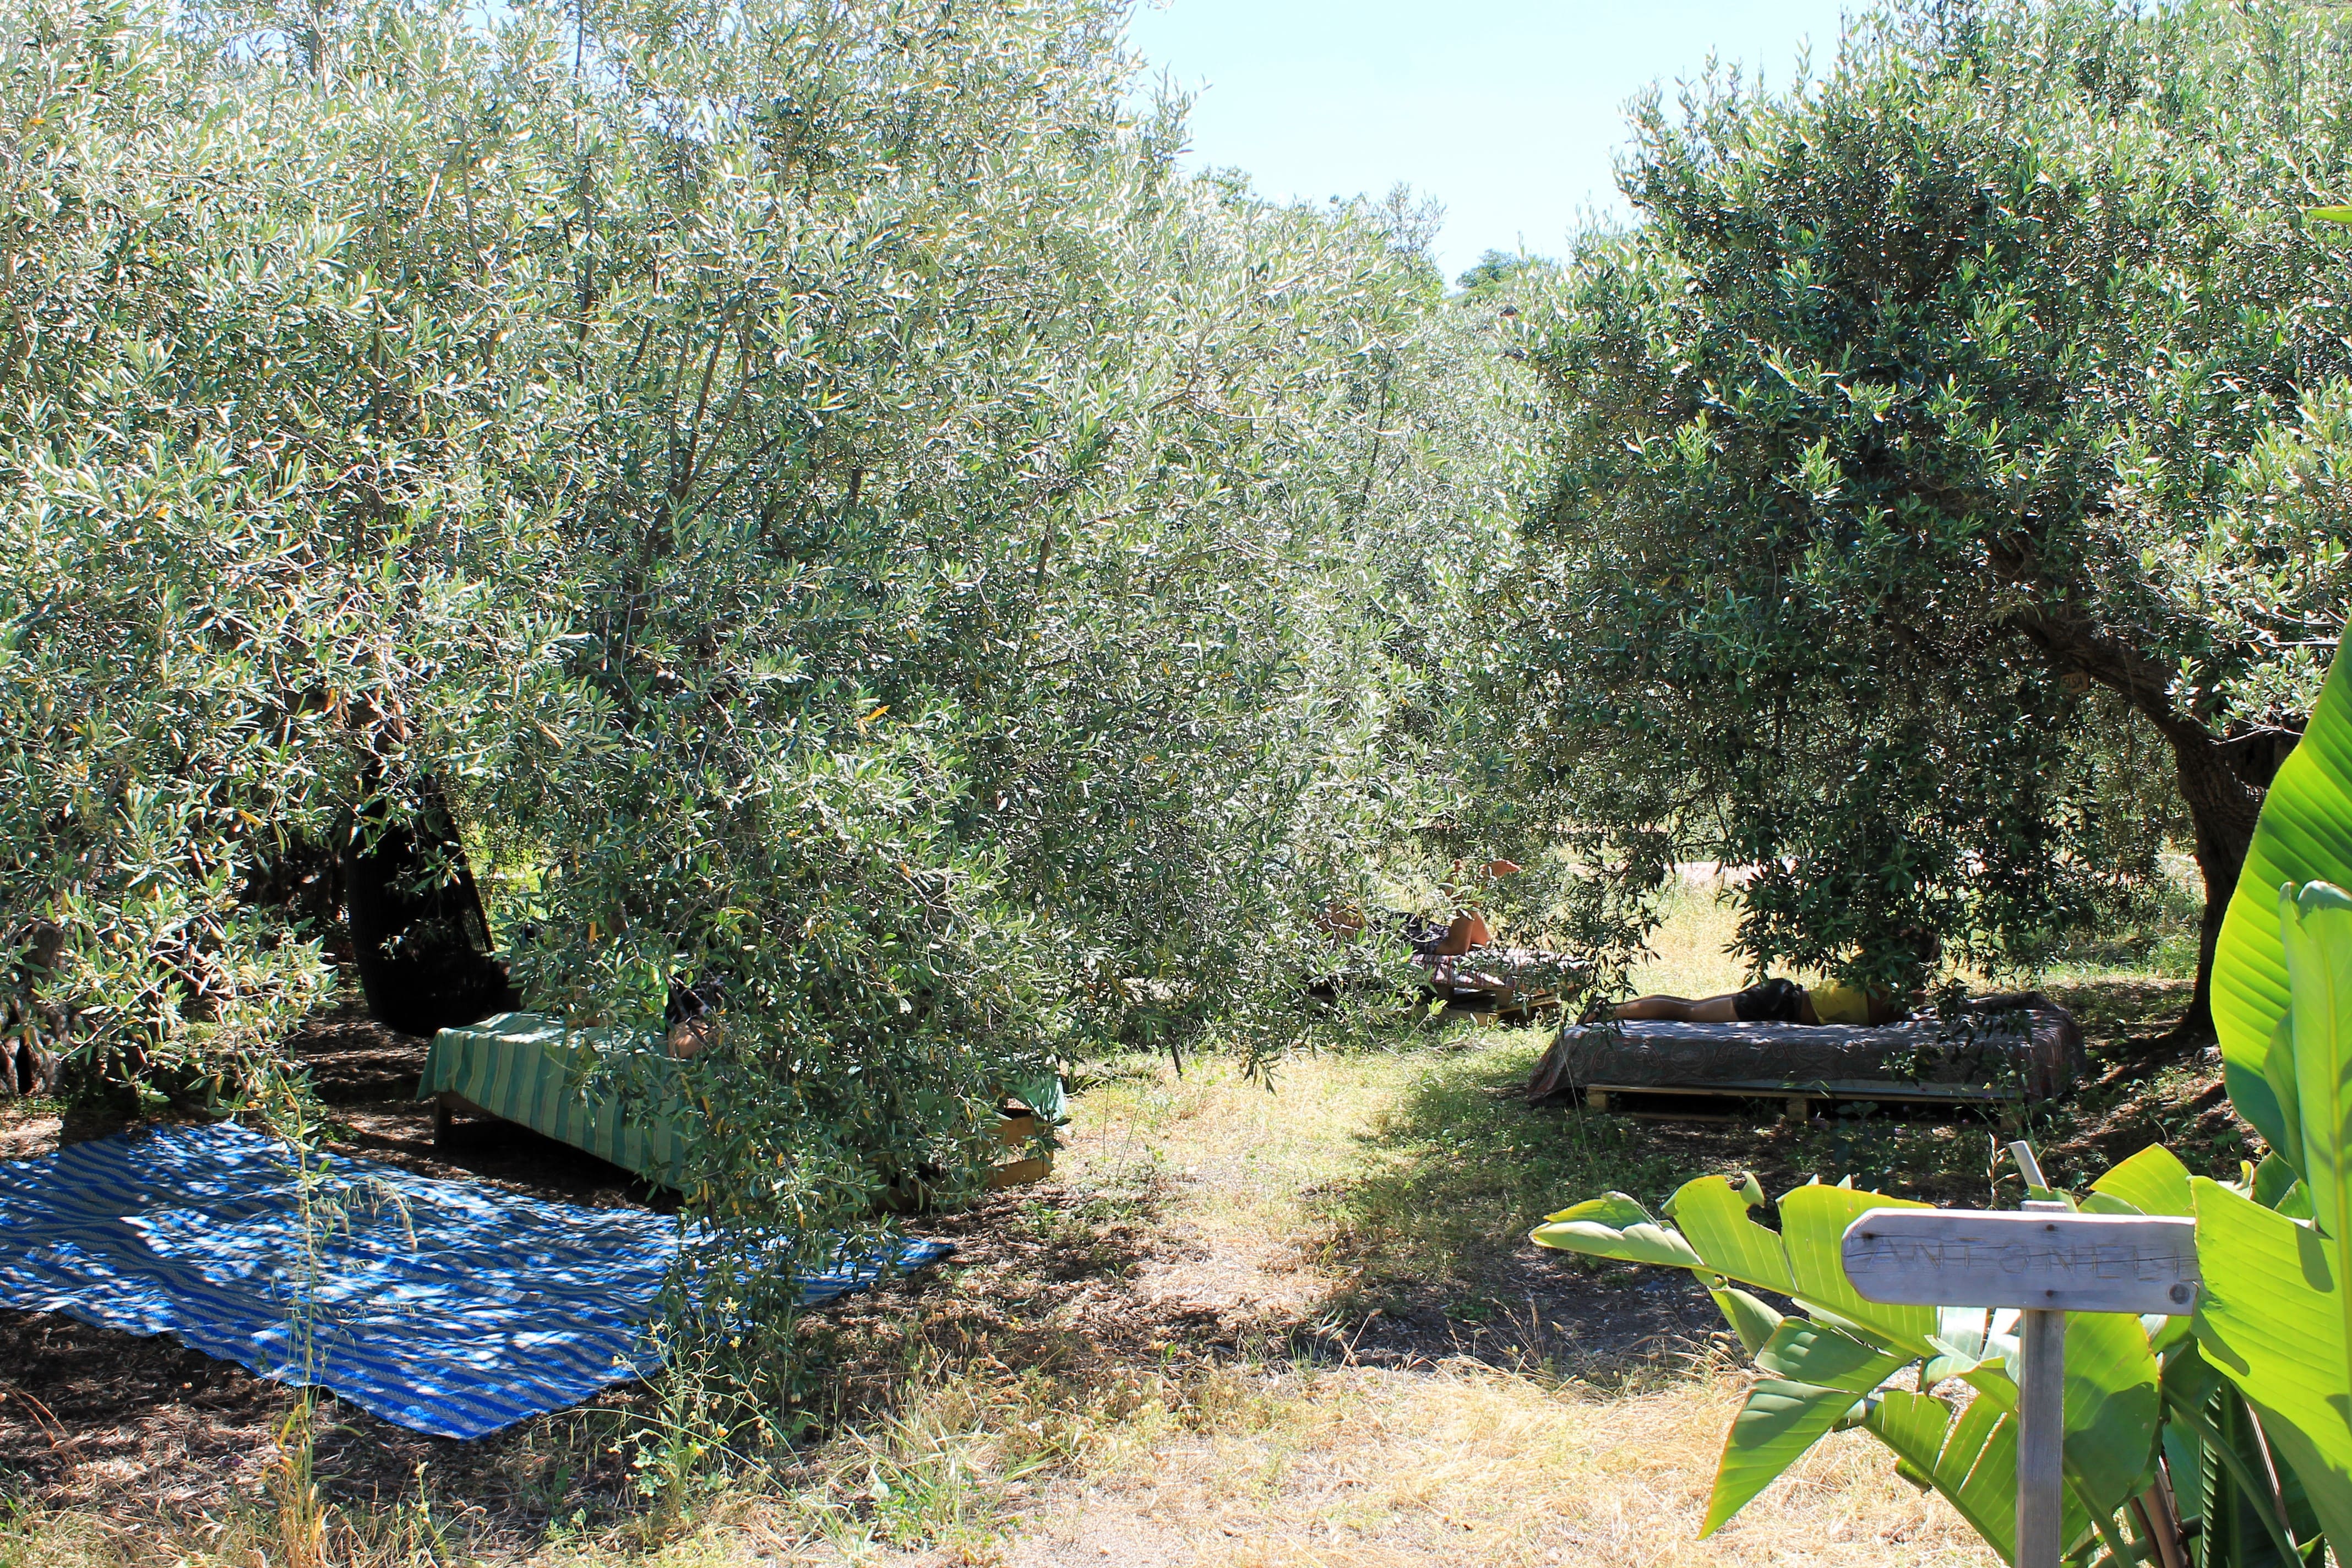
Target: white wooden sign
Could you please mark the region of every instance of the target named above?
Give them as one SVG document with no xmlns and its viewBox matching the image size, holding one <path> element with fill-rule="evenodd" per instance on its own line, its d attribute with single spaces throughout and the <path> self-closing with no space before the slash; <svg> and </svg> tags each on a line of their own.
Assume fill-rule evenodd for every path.
<svg viewBox="0 0 2352 1568">
<path fill-rule="evenodd" d="M 2192 1310 L 2200 1283 L 2192 1219 L 2160 1216 L 2087 1215 L 2069 1211 L 2063 1202 L 2041 1201 L 2018 1213 L 1882 1208 L 1864 1212 L 1843 1234 L 1842 1259 L 1847 1279 L 1863 1298 L 1885 1303 L 2020 1309 L 2015 1562 L 2017 1568 L 2059 1568 L 2063 1510 L 2063 1462 L 2065 1313 L 2075 1310 L 2183 1315 Z M 2032 1186 L 2044 1184 L 2029 1151 L 2019 1151 L 2019 1163 Z"/>
<path fill-rule="evenodd" d="M 2185 1315 L 2192 1310 L 2200 1283 L 2192 1218 L 2054 1212 L 1977 1212 L 1890 1208 L 1867 1211 L 1843 1232 L 1843 1258 L 1845 1273 L 1860 1296 L 1885 1303 Z"/>
<path fill-rule="evenodd" d="M 2060 1568 L 2063 1513 L 2063 1378 L 2066 1311 L 2077 1310 L 2185 1315 L 2193 1310 L 2200 1284 L 2192 1219 L 2164 1216 L 2087 1215 L 2071 1211 L 2063 1201 L 2039 1199 L 2013 1213 L 1884 1208 L 1866 1211 L 1843 1233 L 1842 1261 L 1848 1279 L 1863 1298 L 1885 1303 L 2019 1309 L 2015 1568 Z M 2010 1145 L 2030 1190 L 2050 1190 L 2032 1149 L 2021 1142 Z"/>
</svg>

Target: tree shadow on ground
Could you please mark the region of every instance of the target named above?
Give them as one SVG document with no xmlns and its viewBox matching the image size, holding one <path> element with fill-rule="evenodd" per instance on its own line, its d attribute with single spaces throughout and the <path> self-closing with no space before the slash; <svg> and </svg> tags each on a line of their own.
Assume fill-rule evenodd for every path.
<svg viewBox="0 0 2352 1568">
<path fill-rule="evenodd" d="M 1508 1043 L 1478 1040 L 1429 1052 L 1392 1109 L 1362 1135 L 1361 1173 L 1316 1188 L 1308 1196 L 1332 1230 L 1329 1262 L 1352 1272 L 1331 1312 L 1354 1359 L 1409 1362 L 1461 1353 L 1507 1367 L 1541 1362 L 1582 1377 L 1606 1376 L 1612 1365 L 1717 1342 L 1722 1326 L 1705 1293 L 1682 1271 L 1587 1260 L 1534 1246 L 1527 1234 L 1550 1213 L 1612 1190 L 1630 1194 L 1654 1212 L 1685 1180 L 1750 1171 L 1771 1195 L 1818 1178 L 1944 1205 L 1981 1206 L 1991 1200 L 2007 1139 L 2022 1130 L 1984 1111 L 1849 1104 L 1798 1125 L 1782 1121 L 1780 1101 L 1716 1101 L 1721 1120 L 1655 1118 L 1570 1106 L 1530 1107 L 1521 1091 L 1544 1043 L 1532 1032 Z M 2063 1107 L 2044 1130 L 2057 1142 L 2074 1135 L 2081 1119 Z"/>
<path fill-rule="evenodd" d="M 2168 1037 L 2186 1012 L 2193 989 L 2192 981 L 2125 975 L 2051 983 L 2042 989 L 2074 1015 L 2094 1048 L 2112 1052 L 2130 1051 Z"/>
<path fill-rule="evenodd" d="M 1232 1322 L 1139 1292 L 1130 1282 L 1142 1263 L 1177 1256 L 1187 1244 L 1164 1233 L 1160 1174 L 1141 1166 L 1086 1186 L 1055 1182 L 987 1194 L 964 1210 L 908 1216 L 909 1231 L 958 1243 L 952 1260 L 806 1314 L 795 1328 L 808 1352 L 803 1443 L 871 1423 L 887 1428 L 911 1397 L 956 1378 L 1041 1403 L 1085 1405 L 1128 1368 L 1158 1368 L 1171 1399 L 1244 1349 Z M 116 1527 L 153 1531 L 161 1521 L 248 1519 L 266 1533 L 275 1514 L 279 1432 L 297 1405 L 296 1392 L 168 1340 L 91 1327 L 57 1313 L 0 1312 L 0 1495 L 40 1509 L 85 1510 Z M 426 1519 L 469 1552 L 513 1551 L 638 1526 L 659 1506 L 641 1490 L 637 1437 L 669 1421 L 658 1384 L 633 1382 L 470 1443 L 425 1436 L 385 1423 L 331 1395 L 318 1396 L 312 1424 L 321 1499 L 347 1521 Z M 385 1031 L 348 1011 L 317 1022 L 300 1042 L 331 1115 L 333 1147 L 415 1171 L 593 1206 L 645 1202 L 643 1185 L 614 1168 L 517 1127 L 462 1126 L 452 1146 L 435 1145 L 429 1107 L 412 1099 L 426 1041 Z M 45 1152 L 56 1135 L 46 1127 L 21 1152 Z"/>
<path fill-rule="evenodd" d="M 1505 1367 L 1544 1366 L 1591 1378 L 1707 1345 L 1720 1324 L 1708 1300 L 1683 1273 L 1596 1262 L 1535 1247 L 1527 1233 L 1550 1213 L 1608 1190 L 1623 1190 L 1654 1205 L 1686 1175 L 1718 1167 L 1733 1143 L 1720 1128 L 1639 1123 L 1576 1108 L 1531 1108 L 1520 1091 L 1542 1047 L 1533 1031 L 1512 1043 L 1489 1043 L 1470 1033 L 1456 1048 L 1428 1050 L 1394 1106 L 1361 1136 L 1361 1173 L 1318 1186 L 1307 1195 L 1333 1235 L 1327 1262 L 1350 1272 L 1328 1315 L 1349 1360 L 1409 1365 L 1458 1355 Z"/>
</svg>

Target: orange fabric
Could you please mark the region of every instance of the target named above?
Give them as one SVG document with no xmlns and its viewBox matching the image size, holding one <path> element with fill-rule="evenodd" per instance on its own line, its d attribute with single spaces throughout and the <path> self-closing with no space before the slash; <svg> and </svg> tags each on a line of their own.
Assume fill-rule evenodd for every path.
<svg viewBox="0 0 2352 1568">
<path fill-rule="evenodd" d="M 1465 953 L 1475 947 L 1485 945 L 1491 941 L 1492 932 L 1483 916 L 1474 910 L 1455 916 L 1450 923 L 1444 942 L 1434 951 L 1438 956 L 1458 956 Z"/>
</svg>

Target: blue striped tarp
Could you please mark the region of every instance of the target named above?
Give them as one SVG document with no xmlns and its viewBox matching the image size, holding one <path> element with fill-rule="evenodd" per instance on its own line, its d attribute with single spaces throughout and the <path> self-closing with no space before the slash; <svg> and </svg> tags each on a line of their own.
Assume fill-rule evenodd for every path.
<svg viewBox="0 0 2352 1568">
<path fill-rule="evenodd" d="M 391 1422 L 428 1434 L 468 1439 L 583 1399 L 606 1385 L 653 1371 L 661 1359 L 646 1331 L 660 1287 L 683 1243 L 676 1221 L 639 1210 L 591 1210 L 415 1174 L 363 1160 L 310 1154 L 306 1175 L 289 1144 L 233 1124 L 165 1129 L 77 1144 L 52 1155 L 0 1163 L 0 1307 L 64 1312 L 89 1323 L 139 1334 L 172 1333 L 191 1347 L 287 1384 L 320 1385 Z M 884 1270 L 879 1260 L 850 1261 L 800 1279 L 803 1301 L 813 1305 L 866 1287 Z M 904 1241 L 888 1266 L 903 1271 L 952 1252 L 950 1243 Z"/>
</svg>

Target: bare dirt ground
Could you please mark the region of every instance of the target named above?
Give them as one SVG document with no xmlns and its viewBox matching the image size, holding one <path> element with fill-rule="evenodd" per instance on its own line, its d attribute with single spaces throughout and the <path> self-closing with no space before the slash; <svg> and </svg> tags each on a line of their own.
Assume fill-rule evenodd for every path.
<svg viewBox="0 0 2352 1568">
<path fill-rule="evenodd" d="M 1524 1232 L 1543 1212 L 1613 1184 L 1653 1201 L 1693 1173 L 1752 1168 L 1774 1192 L 1816 1173 L 1950 1203 L 1987 1201 L 1998 1129 L 1962 1122 L 1678 1124 L 1527 1108 L 1515 1093 L 1539 1040 L 1465 1029 L 1406 1050 L 1292 1063 L 1271 1091 L 1218 1067 L 1130 1063 L 1085 1085 L 1055 1179 L 913 1226 L 960 1246 L 952 1263 L 814 1316 L 805 1329 L 830 1374 L 820 1438 L 753 1487 L 664 1524 L 664 1550 L 800 1561 L 1208 1563 L 1986 1562 L 1943 1505 L 1889 1480 L 1883 1457 L 1860 1438 L 1827 1447 L 1707 1544 L 1693 1541 L 1715 1454 L 1741 1385 L 1710 1305 L 1685 1276 L 1586 1262 L 1533 1247 Z M 0 1314 L 0 1487 L 45 1516 L 105 1532 L 112 1561 L 189 1555 L 190 1524 L 266 1512 L 292 1393 L 174 1345 L 24 1312 Z M 319 1410 L 317 1469 L 327 1501 L 358 1518 L 407 1507 L 474 1556 L 648 1548 L 623 1434 L 652 1415 L 653 1394 L 636 1384 L 473 1444 L 415 1436 L 330 1399 Z M 425 1045 L 346 1013 L 321 1020 L 301 1041 L 341 1150 L 431 1175 L 476 1180 L 590 1206 L 646 1203 L 656 1195 L 616 1169 L 514 1127 L 478 1126 L 436 1151 L 427 1108 L 411 1099 Z M 2071 1180 L 2162 1136 L 2197 1164 L 2226 1168 L 2238 1129 L 2201 1052 L 2150 1048 L 2138 1025 L 2179 1000 L 2170 988 L 2120 986 L 2073 995 L 2110 1053 L 2072 1107 L 2030 1130 Z M 53 1149 L 54 1115 L 0 1116 L 0 1159 Z"/>
</svg>

